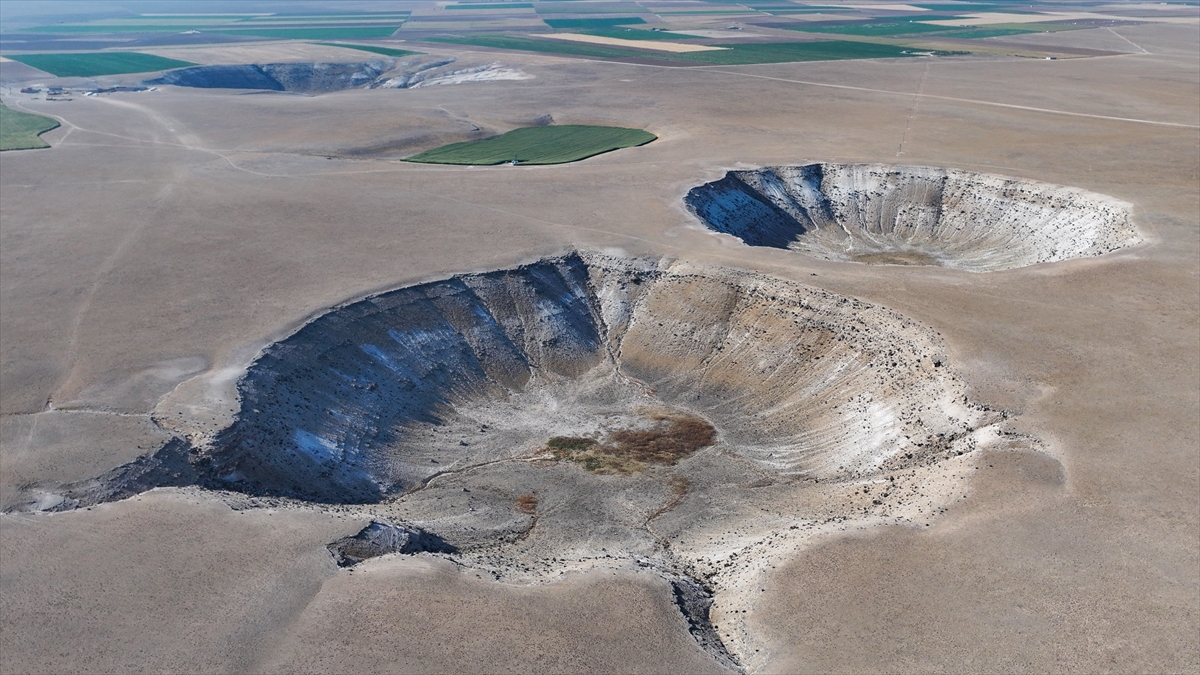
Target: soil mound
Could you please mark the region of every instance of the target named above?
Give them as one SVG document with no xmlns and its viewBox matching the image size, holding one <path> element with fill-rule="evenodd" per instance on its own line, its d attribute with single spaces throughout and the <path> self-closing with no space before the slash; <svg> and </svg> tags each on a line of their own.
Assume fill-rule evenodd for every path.
<svg viewBox="0 0 1200 675">
<path fill-rule="evenodd" d="M 709 229 L 738 237 L 748 245 L 791 249 L 829 260 L 885 264 L 935 265 L 977 272 L 1005 270 L 1041 263 L 1102 254 L 1141 242 L 1130 216 L 1128 204 L 1101 194 L 1038 182 L 951 169 L 911 166 L 825 163 L 728 172 L 723 179 L 692 189 L 684 199 L 689 208 Z"/>
<path fill-rule="evenodd" d="M 437 536 L 417 528 L 398 525 L 384 521 L 373 521 L 354 536 L 346 537 L 326 545 L 340 567 L 348 567 L 371 558 L 393 553 L 411 554 L 420 552 L 453 553 L 456 549 Z"/>
</svg>

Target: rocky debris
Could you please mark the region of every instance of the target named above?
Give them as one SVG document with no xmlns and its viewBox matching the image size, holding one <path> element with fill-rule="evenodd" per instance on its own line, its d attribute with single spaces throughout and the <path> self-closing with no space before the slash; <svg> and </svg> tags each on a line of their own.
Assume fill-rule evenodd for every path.
<svg viewBox="0 0 1200 675">
<path fill-rule="evenodd" d="M 976 272 L 996 271 L 1105 253 L 1141 242 L 1130 215 L 1130 205 L 1105 195 L 1039 182 L 952 169 L 874 164 L 835 164 L 825 163 L 728 172 L 724 178 L 692 189 L 685 198 L 687 206 L 709 229 L 735 236 L 748 245 L 791 249 L 829 260 L 875 263 L 936 265 Z"/>
<path fill-rule="evenodd" d="M 713 603 L 713 592 L 690 577 L 679 575 L 663 574 L 672 586 L 675 604 L 688 623 L 689 632 L 700 646 L 721 665 L 736 671 L 741 669 L 737 660 L 728 650 L 710 619 L 710 613 Z"/>
<path fill-rule="evenodd" d="M 13 510 L 32 510 L 61 511 L 124 499 L 157 487 L 182 487 L 196 485 L 219 487 L 206 474 L 203 464 L 197 465 L 198 456 L 191 444 L 180 438 L 173 438 L 153 453 L 113 469 L 95 479 L 68 484 L 55 491 L 53 500 L 47 493 L 34 492 L 40 497 L 33 503 L 18 506 Z"/>
<path fill-rule="evenodd" d="M 518 69 L 511 68 L 497 62 L 455 70 L 448 70 L 440 72 L 425 72 L 411 78 L 403 88 L 416 88 L 436 86 L 462 84 L 474 82 L 514 81 L 531 79 L 532 76 Z"/>
<path fill-rule="evenodd" d="M 431 72 L 455 62 L 454 56 L 430 61 L 418 58 L 408 60 L 398 63 L 386 79 L 381 79 L 371 84 L 371 88 L 410 88 L 433 76 Z"/>
<path fill-rule="evenodd" d="M 458 550 L 436 535 L 415 527 L 397 525 L 384 521 L 373 521 L 354 536 L 345 537 L 327 545 L 328 549 L 335 559 L 339 567 L 349 567 L 368 559 L 393 553 L 411 554 L 423 552 L 440 553 L 453 553 Z"/>
<path fill-rule="evenodd" d="M 265 73 L 280 83 L 286 91 L 306 93 L 321 93 L 366 87 L 391 66 L 391 61 L 381 59 L 358 63 L 299 63 L 267 64 L 262 66 Z"/>
</svg>

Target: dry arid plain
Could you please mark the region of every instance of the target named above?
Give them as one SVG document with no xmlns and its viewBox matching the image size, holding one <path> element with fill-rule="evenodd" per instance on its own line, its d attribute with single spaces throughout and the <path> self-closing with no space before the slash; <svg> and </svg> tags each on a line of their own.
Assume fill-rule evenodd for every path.
<svg viewBox="0 0 1200 675">
<path fill-rule="evenodd" d="M 18 94 L 30 74 L 4 62 L 4 103 L 60 120 L 47 149 L 3 153 L 1 179 L 2 454 L 0 458 L 0 668 L 4 673 L 221 672 L 764 672 L 1200 672 L 1200 34 L 1194 20 L 1038 34 L 1035 41 L 1120 55 L 1042 59 L 984 55 L 679 68 L 427 43 L 419 51 L 513 77 L 412 88 L 351 89 L 317 95 L 176 87 L 48 101 Z M 925 166 L 960 171 L 973 194 L 995 174 L 1036 183 L 1048 202 L 1093 192 L 1120 233 L 1108 246 L 1058 258 L 1066 238 L 1016 262 L 945 266 L 861 263 L 929 261 L 751 245 L 706 227 L 688 193 L 733 171 L 815 164 Z M 365 353 L 416 383 L 416 390 L 369 382 L 388 454 L 356 475 L 256 454 L 280 428 L 314 457 L 336 449 L 300 428 L 310 401 L 331 420 L 351 386 L 315 379 L 319 363 L 334 363 L 357 390 Z M 401 163 L 415 152 L 549 121 L 648 129 L 658 140 L 566 165 L 481 167 Z M 673 464 L 605 474 L 545 453 L 547 439 L 693 420 L 711 422 L 717 439 Z M 155 48 L 155 54 L 204 63 L 363 60 L 362 51 L 289 44 Z M 417 527 L 442 543 L 340 567 L 328 547 L 377 521 Z M 520 354 L 532 380 L 509 374 L 485 332 L 492 324 L 550 336 Z M 487 375 L 471 381 L 453 334 L 465 336 Z M 410 349 L 408 362 L 370 352 L 366 334 Z M 603 318 L 600 334 L 581 348 L 579 324 Z M 1016 248 L 1021 232 L 980 245 Z M 463 288 L 480 301 L 461 310 Z"/>
</svg>

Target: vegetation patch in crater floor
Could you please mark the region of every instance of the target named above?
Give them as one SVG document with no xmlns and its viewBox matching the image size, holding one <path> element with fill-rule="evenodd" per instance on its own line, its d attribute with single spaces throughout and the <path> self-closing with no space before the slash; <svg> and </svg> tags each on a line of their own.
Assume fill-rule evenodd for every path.
<svg viewBox="0 0 1200 675">
<path fill-rule="evenodd" d="M 588 471 L 605 474 L 628 474 L 643 470 L 649 465 L 672 465 L 702 448 L 712 444 L 716 435 L 716 429 L 702 418 L 689 415 L 668 416 L 658 414 L 652 418 L 657 424 L 651 429 L 627 429 L 611 432 L 607 443 L 588 437 L 553 437 L 547 441 L 546 448 L 559 460 L 576 462 Z"/>
<path fill-rule="evenodd" d="M 132 52 L 102 52 L 98 53 L 26 54 L 6 56 L 11 59 L 58 77 L 86 77 L 160 71 L 175 68 L 196 65 L 189 62 L 152 55 Z"/>
<path fill-rule="evenodd" d="M 40 138 L 40 134 L 47 132 L 60 126 L 59 122 L 49 117 L 13 110 L 0 103 L 0 151 L 26 149 L 49 148 L 49 144 Z"/>
<path fill-rule="evenodd" d="M 464 165 L 495 165 L 504 163 L 541 165 L 573 162 L 614 150 L 643 145 L 657 139 L 655 135 L 640 129 L 584 125 L 562 125 L 520 128 L 488 139 L 450 144 L 414 155 L 406 160 L 411 162 Z"/>
</svg>

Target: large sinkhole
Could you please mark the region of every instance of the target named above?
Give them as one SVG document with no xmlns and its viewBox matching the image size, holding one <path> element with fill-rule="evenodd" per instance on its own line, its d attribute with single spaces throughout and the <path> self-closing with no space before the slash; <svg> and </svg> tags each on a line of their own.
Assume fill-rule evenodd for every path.
<svg viewBox="0 0 1200 675">
<path fill-rule="evenodd" d="M 733 665 L 756 652 L 741 632 L 719 635 L 709 618 L 710 608 L 728 625 L 758 597 L 757 575 L 823 532 L 885 523 L 923 526 L 963 494 L 963 479 L 975 458 L 1033 444 L 1003 428 L 1006 415 L 972 402 L 947 361 L 936 332 L 885 308 L 777 278 L 670 260 L 573 253 L 510 269 L 457 276 L 379 294 L 334 308 L 263 350 L 237 383 L 239 402 L 231 423 L 217 432 L 188 432 L 185 419 L 175 429 L 182 435 L 152 455 L 65 490 L 39 508 L 61 509 L 120 498 L 157 486 L 201 486 L 237 504 L 331 509 L 371 520 L 361 532 L 328 544 L 338 565 L 349 566 L 379 555 L 428 552 L 498 579 L 534 581 L 593 566 L 635 566 L 654 570 L 670 582 L 692 635 L 720 662 Z"/>
<path fill-rule="evenodd" d="M 446 473 L 520 457 L 543 456 L 601 476 L 619 477 L 677 463 L 713 447 L 770 474 L 821 479 L 855 477 L 927 462 L 956 451 L 951 445 L 995 416 L 968 403 L 961 384 L 949 372 L 933 332 L 887 309 L 797 284 L 744 272 L 667 261 L 574 254 L 512 269 L 459 276 L 385 293 L 333 309 L 264 351 L 239 381 L 240 409 L 235 422 L 190 456 L 190 466 L 209 486 L 330 503 L 374 503 L 409 492 Z"/>
<path fill-rule="evenodd" d="M 686 198 L 687 207 L 711 230 L 736 236 L 748 245 L 790 249 L 828 260 L 886 264 L 935 265 L 977 272 L 997 271 L 1106 253 L 1141 241 L 1131 220 L 1128 204 L 1102 194 L 1039 182 L 952 169 L 911 166 L 819 163 L 728 172 L 723 179 L 691 189 Z"/>
</svg>

